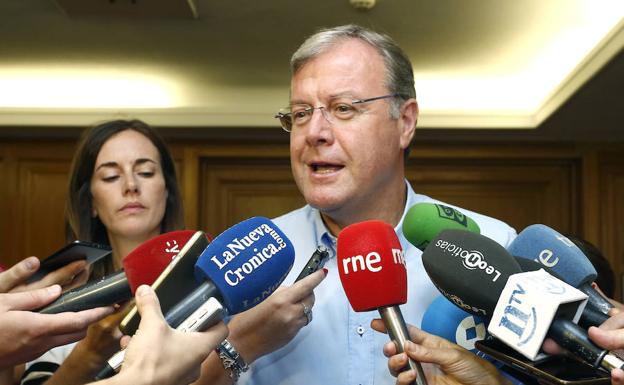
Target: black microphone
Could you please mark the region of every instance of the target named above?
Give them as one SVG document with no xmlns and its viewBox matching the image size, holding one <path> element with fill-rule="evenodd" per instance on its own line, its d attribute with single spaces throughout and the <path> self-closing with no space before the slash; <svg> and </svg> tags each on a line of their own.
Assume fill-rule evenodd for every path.
<svg viewBox="0 0 624 385">
<path fill-rule="evenodd" d="M 520 336 L 518 341 L 496 335 L 504 342 L 530 359 L 535 359 L 534 355 L 527 354 L 527 347 L 535 346 L 541 347 L 544 337 L 533 333 L 542 329 L 547 330 L 546 335 L 579 358 L 596 368 L 602 368 L 608 371 L 614 368 L 624 368 L 624 362 L 612 353 L 595 345 L 588 337 L 584 330 L 569 319 L 576 313 L 579 306 L 571 302 L 560 306 L 557 314 L 536 314 L 535 309 L 544 306 L 532 297 L 525 297 L 532 285 L 513 287 L 509 288 L 507 284 L 510 277 L 517 278 L 536 273 L 517 274 L 523 272 L 515 259 L 501 246 L 489 238 L 463 230 L 444 230 L 427 246 L 422 257 L 425 270 L 439 291 L 459 307 L 474 315 L 492 318 L 487 330 L 494 334 L 495 327 L 507 327 Z M 552 277 L 550 282 L 544 277 L 532 278 L 534 286 L 543 281 L 551 285 L 552 293 L 543 290 L 544 296 L 558 294 L 560 289 L 565 293 L 582 294 L 572 287 Z M 503 318 L 499 317 L 501 306 L 505 311 Z M 513 289 L 511 297 L 505 294 Z"/>
<path fill-rule="evenodd" d="M 183 230 L 165 233 L 144 242 L 127 255 L 122 261 L 123 269 L 104 277 L 97 281 L 91 282 L 62 294 L 57 300 L 38 311 L 44 314 L 55 314 L 63 312 L 75 312 L 102 306 L 107 306 L 126 301 L 132 298 L 134 291 L 142 284 L 151 285 L 177 254 L 180 250 L 177 246 L 184 245 L 195 232 Z"/>
</svg>

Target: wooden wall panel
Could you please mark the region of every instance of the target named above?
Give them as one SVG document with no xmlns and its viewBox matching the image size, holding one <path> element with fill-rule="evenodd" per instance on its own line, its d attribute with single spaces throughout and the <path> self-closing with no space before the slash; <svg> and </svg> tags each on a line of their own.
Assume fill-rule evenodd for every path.
<svg viewBox="0 0 624 385">
<path fill-rule="evenodd" d="M 422 160 L 418 159 L 413 166 L 408 167 L 407 176 L 415 191 L 458 206 L 503 220 L 519 231 L 531 224 L 542 223 L 563 232 L 577 232 L 577 209 L 580 205 L 575 189 L 577 169 L 574 162 L 553 162 L 548 159 L 540 162 L 497 159 L 485 160 L 448 159 L 444 160 Z"/>
<path fill-rule="evenodd" d="M 28 160 L 19 162 L 17 169 L 17 177 L 20 194 L 17 202 L 16 235 L 20 242 L 16 251 L 18 255 L 25 256 L 35 255 L 41 257 L 47 256 L 65 244 L 64 223 L 64 211 L 67 192 L 68 175 L 70 164 L 69 160 Z"/>
<path fill-rule="evenodd" d="M 9 254 L 10 241 L 8 237 L 9 215 L 8 208 L 10 204 L 7 188 L 7 184 L 10 183 L 7 173 L 5 154 L 0 153 L 0 232 L 0 267 L 4 266 L 5 268 L 9 266 L 10 262 L 7 257 Z"/>
<path fill-rule="evenodd" d="M 602 236 L 600 245 L 599 245 L 605 256 L 610 262 L 616 276 L 616 291 L 621 295 L 620 299 L 624 297 L 624 289 L 622 285 L 624 278 L 624 168 L 624 160 L 620 160 L 615 154 L 601 164 L 600 181 L 600 216 L 602 219 L 600 226 Z"/>
<path fill-rule="evenodd" d="M 302 206 L 306 203 L 298 190 L 291 174 L 288 158 L 276 159 L 241 159 L 235 160 L 224 158 L 211 158 L 205 157 L 201 159 L 199 200 L 200 212 L 199 228 L 203 229 L 213 235 L 217 235 L 229 227 L 243 220 L 253 216 L 275 217 Z"/>
</svg>

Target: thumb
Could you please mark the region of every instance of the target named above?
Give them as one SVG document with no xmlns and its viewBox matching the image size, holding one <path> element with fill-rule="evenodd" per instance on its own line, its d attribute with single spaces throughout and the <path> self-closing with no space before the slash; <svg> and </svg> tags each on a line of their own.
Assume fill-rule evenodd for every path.
<svg viewBox="0 0 624 385">
<path fill-rule="evenodd" d="M 141 323 L 146 322 L 152 322 L 155 320 L 164 320 L 160 305 L 158 298 L 152 288 L 147 285 L 142 285 L 135 291 L 135 299 L 137 308 L 142 320 Z"/>
<path fill-rule="evenodd" d="M 385 326 L 385 325 L 381 319 L 373 319 L 370 324 L 371 328 L 379 332 L 387 334 L 387 330 Z"/>
<path fill-rule="evenodd" d="M 438 347 L 427 347 L 422 345 L 418 345 L 410 341 L 405 341 L 405 352 L 413 359 L 417 361 L 436 364 L 443 367 L 461 361 L 461 353 L 457 349 Z"/>
<path fill-rule="evenodd" d="M 25 281 L 37 271 L 40 265 L 39 259 L 35 257 L 29 257 L 19 262 L 4 272 L 0 273 L 0 293 L 8 292 L 18 285 L 22 284 Z"/>
<path fill-rule="evenodd" d="M 624 344 L 624 335 L 621 329 L 609 330 L 604 330 L 593 326 L 588 329 L 588 334 L 591 340 L 601 347 L 609 350 L 613 350 L 621 348 Z"/>
<path fill-rule="evenodd" d="M 50 303 L 58 297 L 61 293 L 61 287 L 58 285 L 53 285 L 46 288 L 15 293 L 1 294 L 3 304 L 6 310 L 33 310 L 44 306 Z"/>
</svg>

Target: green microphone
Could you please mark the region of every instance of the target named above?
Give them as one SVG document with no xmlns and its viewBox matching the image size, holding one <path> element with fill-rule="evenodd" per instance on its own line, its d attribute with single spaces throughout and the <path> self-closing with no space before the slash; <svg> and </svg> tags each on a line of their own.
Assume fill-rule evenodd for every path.
<svg viewBox="0 0 624 385">
<path fill-rule="evenodd" d="M 480 229 L 476 222 L 459 211 L 451 207 L 440 204 L 428 203 L 418 203 L 411 207 L 408 211 L 403 221 L 403 233 L 408 241 L 422 251 L 426 248 L 430 241 L 436 237 L 442 230 L 453 229 L 465 230 L 479 234 Z"/>
</svg>

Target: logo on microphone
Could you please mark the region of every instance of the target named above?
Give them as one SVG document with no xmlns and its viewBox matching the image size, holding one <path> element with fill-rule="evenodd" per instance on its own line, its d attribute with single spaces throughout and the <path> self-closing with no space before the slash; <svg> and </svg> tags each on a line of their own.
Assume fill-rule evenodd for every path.
<svg viewBox="0 0 624 385">
<path fill-rule="evenodd" d="M 543 249 L 540 253 L 535 261 L 547 267 L 551 268 L 555 266 L 556 266 L 559 261 L 559 259 L 556 255 L 555 257 L 554 254 L 551 250 L 547 249 Z"/>
<path fill-rule="evenodd" d="M 285 249 L 287 245 L 277 232 L 277 231 L 267 224 L 262 224 L 244 236 L 235 238 L 228 243 L 225 250 L 220 255 L 215 255 L 209 259 L 221 270 L 224 268 L 233 260 L 241 254 L 246 261 L 224 273 L 224 278 L 228 285 L 235 286 L 247 276 L 251 274 L 273 256 L 279 253 L 280 250 Z"/>
<path fill-rule="evenodd" d="M 437 207 L 440 218 L 451 220 L 456 222 L 464 227 L 467 227 L 467 217 L 460 212 L 450 207 L 440 204 L 435 204 L 436 208 Z"/>
<path fill-rule="evenodd" d="M 438 240 L 435 245 L 444 251 L 442 252 L 449 253 L 454 256 L 462 259 L 462 264 L 466 269 L 471 270 L 479 269 L 489 275 L 493 275 L 492 282 L 496 282 L 501 274 L 499 270 L 488 264 L 482 252 L 476 250 L 468 251 L 453 243 L 442 240 Z"/>
<path fill-rule="evenodd" d="M 475 349 L 475 342 L 479 341 L 484 339 L 486 335 L 486 328 L 483 322 L 476 323 L 475 316 L 469 315 L 460 322 L 456 330 L 455 338 L 456 344 L 463 347 L 468 350 L 472 350 Z"/>
<path fill-rule="evenodd" d="M 537 322 L 537 316 L 535 307 L 528 307 L 524 302 L 523 296 L 527 293 L 520 284 L 516 284 L 516 289 L 513 290 L 505 308 L 504 313 L 499 325 L 516 335 L 518 339 L 517 345 L 521 346 L 530 342 L 535 333 Z"/>
</svg>

